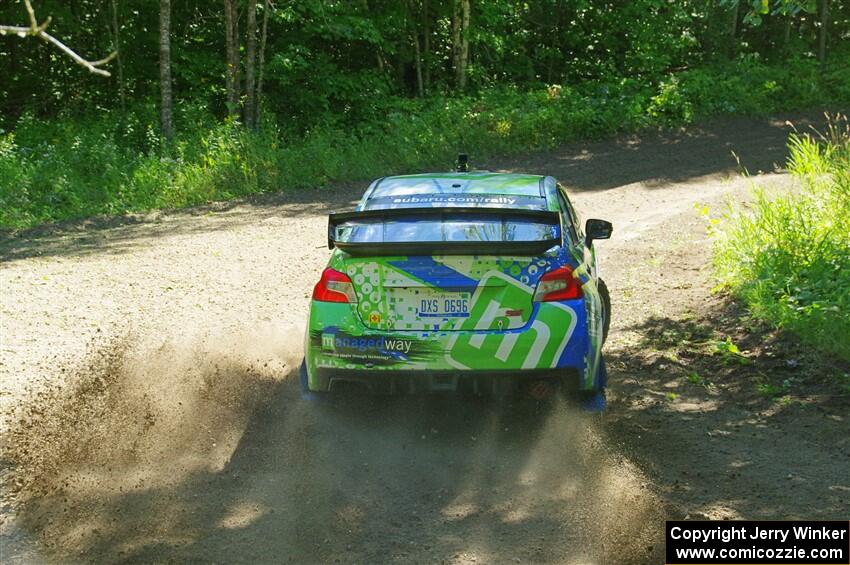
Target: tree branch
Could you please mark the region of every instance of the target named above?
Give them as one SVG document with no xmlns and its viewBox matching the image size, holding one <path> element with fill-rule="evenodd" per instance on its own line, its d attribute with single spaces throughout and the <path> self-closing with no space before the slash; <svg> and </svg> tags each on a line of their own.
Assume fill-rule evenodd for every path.
<svg viewBox="0 0 850 565">
<path fill-rule="evenodd" d="M 25 7 L 28 13 L 30 19 L 31 27 L 34 31 L 38 27 L 37 20 L 35 16 L 34 11 L 31 5 L 30 0 L 24 0 Z"/>
<path fill-rule="evenodd" d="M 117 55 L 117 51 L 112 53 L 106 57 L 97 61 L 89 61 L 78 54 L 62 42 L 46 32 L 47 28 L 51 22 L 50 16 L 40 26 L 37 22 L 30 0 L 24 0 L 24 4 L 28 14 L 30 22 L 30 27 L 16 26 L 0 25 L 0 35 L 5 35 L 12 34 L 22 38 L 29 36 L 36 37 L 55 46 L 77 63 L 93 73 L 107 77 L 111 76 L 109 72 L 99 67 L 113 60 Z"/>
</svg>

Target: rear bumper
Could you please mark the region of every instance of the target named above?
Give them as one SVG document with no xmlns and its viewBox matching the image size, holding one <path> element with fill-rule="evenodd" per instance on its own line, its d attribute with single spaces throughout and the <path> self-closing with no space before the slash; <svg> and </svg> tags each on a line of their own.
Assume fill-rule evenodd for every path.
<svg viewBox="0 0 850 565">
<path fill-rule="evenodd" d="M 519 330 L 481 331 L 379 332 L 362 327 L 350 303 L 312 303 L 308 330 L 305 337 L 306 388 L 317 393 L 355 387 L 376 393 L 396 393 L 454 391 L 468 391 L 481 394 L 509 392 L 528 381 L 549 380 L 566 389 L 592 390 L 596 385 L 587 365 L 591 355 L 584 299 L 558 303 L 539 303 L 527 327 Z"/>
<path fill-rule="evenodd" d="M 326 392 L 340 392 L 344 389 L 353 389 L 374 394 L 417 394 L 443 392 L 466 392 L 475 394 L 494 395 L 511 394 L 523 385 L 542 380 L 548 381 L 565 390 L 572 391 L 581 389 L 581 377 L 578 369 L 568 368 L 509 371 L 381 370 L 326 368 L 318 368 L 310 386 L 311 390 Z"/>
</svg>

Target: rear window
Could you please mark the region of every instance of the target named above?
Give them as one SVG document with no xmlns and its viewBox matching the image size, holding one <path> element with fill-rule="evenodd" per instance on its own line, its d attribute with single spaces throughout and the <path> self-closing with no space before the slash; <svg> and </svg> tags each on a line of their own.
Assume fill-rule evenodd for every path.
<svg viewBox="0 0 850 565">
<path fill-rule="evenodd" d="M 407 242 L 411 243 L 434 242 L 507 242 L 540 241 L 559 238 L 559 229 L 557 225 L 526 218 L 495 215 L 484 215 L 478 216 L 445 214 L 440 218 L 406 218 L 390 219 L 379 218 L 347 221 L 336 226 L 335 240 L 344 243 L 382 243 Z"/>
<path fill-rule="evenodd" d="M 456 193 L 467 194 L 490 194 L 535 197 L 542 197 L 541 184 L 541 177 L 536 175 L 472 172 L 470 173 L 431 174 L 390 177 L 382 179 L 376 184 L 371 194 L 373 198 L 406 196 L 411 195 Z"/>
</svg>

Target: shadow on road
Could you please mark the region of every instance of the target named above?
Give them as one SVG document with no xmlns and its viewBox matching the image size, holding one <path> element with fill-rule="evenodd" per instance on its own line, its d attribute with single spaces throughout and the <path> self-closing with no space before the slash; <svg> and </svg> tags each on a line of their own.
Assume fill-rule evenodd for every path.
<svg viewBox="0 0 850 565">
<path fill-rule="evenodd" d="M 642 337 L 637 343 L 608 353 L 608 368 L 617 395 L 611 404 L 610 432 L 620 440 L 624 450 L 647 474 L 657 478 L 664 497 L 673 502 L 679 515 L 707 519 L 842 519 L 850 509 L 850 481 L 846 472 L 850 448 L 850 438 L 846 433 L 850 403 L 850 364 L 818 354 L 792 335 L 766 327 L 747 317 L 741 308 L 726 298 L 716 298 L 708 311 L 679 317 L 652 316 L 630 329 Z"/>
</svg>

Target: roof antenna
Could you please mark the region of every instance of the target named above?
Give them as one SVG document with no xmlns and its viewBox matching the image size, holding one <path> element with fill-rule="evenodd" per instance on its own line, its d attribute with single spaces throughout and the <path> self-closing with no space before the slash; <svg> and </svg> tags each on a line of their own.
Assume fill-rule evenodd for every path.
<svg viewBox="0 0 850 565">
<path fill-rule="evenodd" d="M 464 153 L 459 153 L 457 159 L 457 172 L 464 173 L 469 171 L 469 159 L 468 154 Z"/>
</svg>

